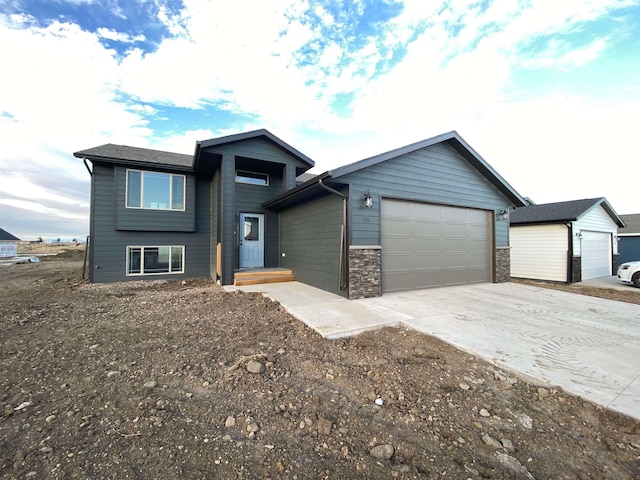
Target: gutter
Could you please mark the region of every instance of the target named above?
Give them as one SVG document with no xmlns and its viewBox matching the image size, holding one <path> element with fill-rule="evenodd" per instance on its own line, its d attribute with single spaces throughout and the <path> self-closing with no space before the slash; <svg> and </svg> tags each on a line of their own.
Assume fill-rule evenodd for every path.
<svg viewBox="0 0 640 480">
<path fill-rule="evenodd" d="M 347 248 L 347 240 L 346 236 L 348 231 L 347 226 L 347 203 L 348 197 L 340 192 L 328 186 L 323 183 L 323 178 L 318 178 L 318 184 L 319 186 L 329 192 L 342 198 L 343 204 L 343 219 L 341 229 L 340 254 L 339 261 L 338 285 L 339 290 L 345 290 L 347 287 L 347 275 L 348 267 L 347 263 L 348 259 L 346 254 Z"/>
</svg>

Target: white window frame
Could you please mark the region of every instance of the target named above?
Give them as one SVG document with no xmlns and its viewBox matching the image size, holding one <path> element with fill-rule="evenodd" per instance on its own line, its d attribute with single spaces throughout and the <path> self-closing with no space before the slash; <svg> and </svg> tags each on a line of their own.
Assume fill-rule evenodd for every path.
<svg viewBox="0 0 640 480">
<path fill-rule="evenodd" d="M 270 179 L 269 174 L 261 172 L 256 172 L 245 170 L 236 170 L 235 177 L 235 182 L 245 184 L 257 186 L 266 186 L 268 187 L 270 183 Z M 257 178 L 258 175 L 265 178 L 265 184 L 252 182 L 250 181 L 242 180 L 241 177 L 248 178 Z M 245 175 L 247 174 L 252 175 L 256 176 L 256 177 L 252 177 Z"/>
<path fill-rule="evenodd" d="M 185 211 L 186 207 L 186 176 L 181 174 L 175 174 L 164 172 L 146 170 L 132 169 L 126 169 L 125 180 L 125 207 L 129 209 L 144 210 L 179 211 Z M 170 177 L 169 200 L 169 208 L 150 208 L 144 207 L 144 177 L 145 173 L 166 175 Z M 137 172 L 141 174 L 140 193 L 140 207 L 128 205 L 129 195 L 129 172 Z M 182 204 L 182 208 L 172 208 L 173 202 L 173 177 L 181 177 L 183 181 L 182 187 L 182 196 L 183 200 Z"/>
<path fill-rule="evenodd" d="M 185 250 L 186 250 L 184 245 L 132 245 L 126 247 L 126 254 L 125 270 L 126 276 L 143 276 L 168 275 L 183 274 L 185 269 L 185 259 L 186 261 Z M 144 273 L 144 249 L 153 249 L 155 248 L 169 248 L 169 272 L 164 272 Z M 130 249 L 140 249 L 140 273 L 130 273 Z M 181 249 L 181 269 L 173 271 L 172 269 L 171 260 L 173 249 Z"/>
</svg>

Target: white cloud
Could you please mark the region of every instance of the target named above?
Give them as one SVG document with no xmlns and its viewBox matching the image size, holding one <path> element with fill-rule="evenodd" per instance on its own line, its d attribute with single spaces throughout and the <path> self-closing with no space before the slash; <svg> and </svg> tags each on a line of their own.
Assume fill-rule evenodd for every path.
<svg viewBox="0 0 640 480">
<path fill-rule="evenodd" d="M 590 192 L 615 181 L 611 174 L 599 171 L 598 157 L 618 162 L 628 169 L 633 157 L 629 145 L 639 113 L 636 78 L 618 81 L 621 98 L 611 97 L 605 106 L 597 99 L 579 98 L 564 84 L 549 87 L 555 93 L 532 99 L 525 86 L 511 83 L 522 67 L 571 70 L 599 60 L 620 40 L 615 32 L 579 37 L 590 21 L 606 17 L 621 6 L 639 3 L 631 0 L 563 0 L 494 0 L 484 12 L 476 0 L 453 0 L 445 2 L 405 1 L 405 9 L 378 34 L 345 46 L 355 33 L 343 11 L 334 15 L 316 2 L 289 0 L 252 3 L 250 16 L 244 2 L 184 0 L 184 9 L 174 15 L 160 5 L 159 19 L 175 36 L 162 40 L 154 52 L 132 49 L 122 56 L 102 45 L 101 39 L 132 43 L 145 40 L 106 27 L 93 34 L 74 24 L 57 21 L 44 28 L 27 15 L 0 16 L 0 44 L 21 47 L 0 49 L 4 73 L 0 78 L 0 129 L 3 133 L 0 170 L 16 172 L 11 185 L 0 179 L 0 189 L 16 208 L 38 211 L 39 205 L 74 214 L 78 197 L 35 181 L 34 171 L 51 178 L 88 183 L 88 176 L 81 161 L 72 157 L 71 152 L 110 142 L 192 154 L 196 140 L 264 126 L 319 162 L 318 169 L 327 169 L 455 128 L 525 195 L 542 198 L 546 187 L 572 195 L 566 178 L 583 178 L 585 167 L 599 173 L 569 184 L 581 184 Z M 147 122 L 163 105 L 203 110 L 217 104 L 242 116 L 234 122 L 159 135 Z M 337 94 L 354 95 L 350 115 L 337 115 L 330 106 Z M 553 172 L 552 180 L 531 174 L 531 164 Z M 508 95 L 517 87 L 521 100 L 514 103 Z M 533 44 L 539 49 L 535 59 L 527 52 Z M 393 57 L 397 64 L 380 71 Z M 311 138 L 301 135 L 304 129 L 315 132 Z M 326 37 L 327 28 L 336 35 Z"/>
<path fill-rule="evenodd" d="M 101 27 L 97 29 L 97 34 L 102 38 L 110 40 L 117 41 L 125 43 L 130 43 L 141 42 L 145 41 L 145 35 L 137 35 L 133 36 L 122 32 L 118 32 L 114 30 Z"/>
</svg>

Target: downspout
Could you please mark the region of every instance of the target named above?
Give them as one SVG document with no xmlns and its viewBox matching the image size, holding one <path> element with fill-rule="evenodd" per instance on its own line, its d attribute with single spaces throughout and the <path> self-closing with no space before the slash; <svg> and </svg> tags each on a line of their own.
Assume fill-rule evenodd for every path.
<svg viewBox="0 0 640 480">
<path fill-rule="evenodd" d="M 573 283 L 573 236 L 574 238 L 573 231 L 573 222 L 569 222 L 564 224 L 568 230 L 568 242 L 567 275 L 567 283 Z"/>
<path fill-rule="evenodd" d="M 341 230 L 340 255 L 339 260 L 339 270 L 338 285 L 340 290 L 344 290 L 347 286 L 347 264 L 346 266 L 347 259 L 346 255 L 347 233 L 347 196 L 323 183 L 322 179 L 321 177 L 318 181 L 319 186 L 329 192 L 342 198 L 343 202 L 343 220 Z"/>
<path fill-rule="evenodd" d="M 92 240 L 90 234 L 86 238 L 84 255 L 83 264 L 82 279 L 85 279 L 86 277 L 87 262 L 89 258 L 89 250 L 92 248 L 91 241 Z M 93 172 L 90 168 L 87 162 L 87 158 L 83 156 L 83 162 L 87 170 L 91 177 L 93 177 Z M 92 212 L 94 207 L 91 207 Z M 91 203 L 94 202 L 92 198 Z M 93 190 L 93 184 L 92 187 Z"/>
<path fill-rule="evenodd" d="M 83 162 L 88 172 L 89 172 L 90 176 L 93 176 L 93 173 L 90 168 L 87 162 L 87 158 L 85 156 L 83 159 Z"/>
</svg>

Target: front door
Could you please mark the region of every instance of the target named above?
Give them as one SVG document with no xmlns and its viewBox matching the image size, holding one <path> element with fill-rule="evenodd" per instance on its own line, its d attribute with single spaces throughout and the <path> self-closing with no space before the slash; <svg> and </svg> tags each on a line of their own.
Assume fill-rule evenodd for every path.
<svg viewBox="0 0 640 480">
<path fill-rule="evenodd" d="M 260 214 L 240 213 L 240 243 L 239 268 L 257 268 L 264 267 L 264 215 Z"/>
</svg>

